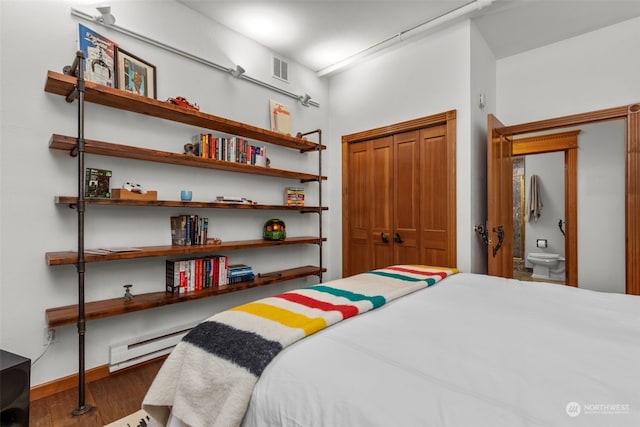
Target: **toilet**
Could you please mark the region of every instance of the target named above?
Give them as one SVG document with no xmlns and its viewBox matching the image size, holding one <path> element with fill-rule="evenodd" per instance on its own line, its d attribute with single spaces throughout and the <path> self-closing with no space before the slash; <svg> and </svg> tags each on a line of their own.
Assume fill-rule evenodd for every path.
<svg viewBox="0 0 640 427">
<path fill-rule="evenodd" d="M 527 256 L 527 261 L 533 265 L 533 271 L 532 278 L 556 281 L 565 281 L 565 258 L 558 254 L 546 253 L 529 253 Z"/>
</svg>

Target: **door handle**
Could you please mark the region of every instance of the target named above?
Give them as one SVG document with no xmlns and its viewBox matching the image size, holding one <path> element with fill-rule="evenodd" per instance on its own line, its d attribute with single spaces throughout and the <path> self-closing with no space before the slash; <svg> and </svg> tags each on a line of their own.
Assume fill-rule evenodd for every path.
<svg viewBox="0 0 640 427">
<path fill-rule="evenodd" d="M 400 244 L 405 242 L 402 240 L 400 234 L 396 232 L 395 234 L 394 232 L 394 241 Z"/>
<path fill-rule="evenodd" d="M 382 231 L 380 237 L 383 243 L 388 243 L 389 241 L 387 235 L 383 232 Z"/>
<path fill-rule="evenodd" d="M 493 257 L 495 258 L 497 253 L 502 246 L 502 244 L 504 240 L 504 229 L 502 225 L 499 225 L 496 229 L 496 227 L 493 228 L 493 232 L 497 232 L 498 240 L 497 244 L 493 247 Z"/>
</svg>

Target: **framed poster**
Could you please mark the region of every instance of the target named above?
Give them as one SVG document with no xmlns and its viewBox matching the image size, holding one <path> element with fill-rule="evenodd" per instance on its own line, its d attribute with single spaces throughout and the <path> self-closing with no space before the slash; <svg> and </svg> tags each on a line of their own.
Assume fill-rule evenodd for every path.
<svg viewBox="0 0 640 427">
<path fill-rule="evenodd" d="M 120 48 L 117 48 L 116 59 L 116 87 L 125 91 L 156 99 L 156 67 L 134 55 Z"/>
<path fill-rule="evenodd" d="M 79 49 L 84 53 L 85 59 L 85 71 L 84 69 L 85 80 L 90 81 L 110 87 L 115 87 L 115 59 L 117 44 L 84 25 L 79 24 Z"/>
</svg>

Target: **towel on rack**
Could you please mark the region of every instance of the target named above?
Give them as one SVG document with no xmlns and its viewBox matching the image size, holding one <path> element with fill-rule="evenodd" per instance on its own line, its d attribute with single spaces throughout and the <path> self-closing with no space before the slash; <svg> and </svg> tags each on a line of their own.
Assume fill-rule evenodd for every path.
<svg viewBox="0 0 640 427">
<path fill-rule="evenodd" d="M 527 213 L 526 218 L 529 223 L 532 219 L 535 223 L 541 215 L 541 211 L 543 207 L 543 203 L 540 194 L 540 188 L 539 177 L 533 173 L 530 178 L 530 185 L 529 196 L 527 204 Z"/>
</svg>

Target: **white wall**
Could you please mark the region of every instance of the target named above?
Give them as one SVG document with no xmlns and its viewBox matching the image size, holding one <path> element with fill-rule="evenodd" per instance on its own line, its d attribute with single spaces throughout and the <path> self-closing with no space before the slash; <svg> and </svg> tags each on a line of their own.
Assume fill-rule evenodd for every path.
<svg viewBox="0 0 640 427">
<path fill-rule="evenodd" d="M 544 47 L 506 58 L 497 61 L 497 116 L 504 124 L 515 124 L 635 103 L 640 100 L 640 81 L 637 77 L 637 70 L 640 65 L 640 56 L 633 54 L 640 49 L 640 17 Z"/>
<path fill-rule="evenodd" d="M 1 261 L 0 280 L 1 302 L 1 348 L 35 359 L 44 349 L 45 309 L 77 302 L 77 280 L 74 266 L 47 267 L 44 252 L 70 250 L 76 247 L 76 216 L 74 210 L 53 204 L 54 196 L 76 194 L 76 161 L 64 153 L 46 148 L 52 133 L 76 135 L 76 104 L 67 104 L 62 97 L 43 92 L 47 70 L 59 71 L 72 61 L 77 47 L 78 19 L 70 15 L 71 6 L 96 15 L 94 8 L 65 1 L 0 1 L 1 10 L 1 173 Z M 158 100 L 181 95 L 199 104 L 202 111 L 265 128 L 269 128 L 268 101 L 273 98 L 291 106 L 294 130 L 328 129 L 328 82 L 318 79 L 313 72 L 293 63 L 290 69 L 291 83 L 287 85 L 270 78 L 271 51 L 205 19 L 174 1 L 149 2 L 110 2 L 118 25 L 230 68 L 240 63 L 250 76 L 297 93 L 309 93 L 322 107 L 303 107 L 294 100 L 91 23 L 82 23 L 119 43 L 125 49 L 157 66 Z M 87 156 L 87 166 L 112 169 L 114 186 L 131 179 L 159 192 L 159 199 L 177 200 L 180 188 L 191 187 L 195 200 L 211 200 L 221 194 L 241 194 L 264 203 L 282 203 L 282 189 L 292 181 L 95 156 Z M 313 277 L 268 287 L 88 322 L 86 366 L 91 368 L 108 363 L 108 346 L 114 342 L 206 318 L 215 312 L 246 300 L 318 281 Z M 170 243 L 168 217 L 185 211 L 178 209 L 123 208 L 88 206 L 86 218 L 86 247 L 130 245 L 150 246 Z M 182 145 L 202 130 L 87 103 L 85 137 L 182 153 Z M 86 301 L 122 297 L 124 283 L 134 283 L 133 294 L 164 290 L 164 258 L 88 264 L 86 275 Z M 286 221 L 289 235 L 316 235 L 318 216 L 266 211 L 241 213 L 222 210 L 197 210 L 212 219 L 211 231 L 226 241 L 260 238 L 264 220 L 277 215 Z M 32 370 L 32 386 L 77 372 L 77 336 L 75 324 L 57 328 L 57 340 Z M 283 267 L 317 263 L 317 245 L 226 253 L 233 261 L 250 263 L 258 271 L 270 271 Z M 311 152 L 306 160 L 297 153 L 274 149 L 269 152 L 274 167 L 313 173 L 318 157 Z M 317 183 L 306 184 L 311 202 L 317 194 Z M 328 241 L 340 245 L 340 240 L 326 226 Z M 339 153 L 339 143 L 326 151 Z M 330 274 L 335 270 L 327 264 Z"/>
<path fill-rule="evenodd" d="M 578 269 L 579 287 L 600 291 L 625 293 L 625 251 L 626 241 L 625 234 L 625 120 L 616 120 L 582 127 L 579 135 L 578 166 Z"/>
<path fill-rule="evenodd" d="M 479 32 L 476 26 L 471 24 L 471 88 L 470 95 L 471 127 L 471 141 L 469 149 L 470 173 L 459 174 L 459 180 L 464 179 L 469 181 L 469 199 L 463 201 L 463 205 L 458 207 L 459 212 L 465 207 L 464 202 L 468 203 L 469 222 L 463 220 L 458 229 L 458 233 L 462 234 L 463 238 L 471 238 L 469 243 L 458 250 L 469 248 L 469 271 L 476 273 L 487 273 L 487 246 L 473 231 L 475 225 L 486 226 L 487 214 L 487 187 L 486 183 L 487 175 L 487 114 L 496 111 L 496 59 L 486 42 Z M 486 106 L 480 107 L 480 98 L 481 94 Z M 459 187 L 459 192 L 465 188 Z"/>
<path fill-rule="evenodd" d="M 475 167 L 477 150 L 471 150 L 470 109 L 470 22 L 466 21 L 445 29 L 426 38 L 406 41 L 392 51 L 384 52 L 362 63 L 331 78 L 330 83 L 331 139 L 337 143 L 343 135 L 430 115 L 450 110 L 457 110 L 457 174 L 458 268 L 469 272 L 471 266 L 471 239 L 472 221 L 470 208 L 471 178 L 468 171 Z M 329 215 L 332 229 L 341 230 L 341 192 L 333 192 L 329 203 L 332 209 Z M 341 179 L 341 156 L 339 151 L 333 151 L 329 160 L 329 172 L 333 182 Z M 330 254 L 332 267 L 341 265 L 342 255 L 339 249 Z"/>
<path fill-rule="evenodd" d="M 557 43 L 497 61 L 497 116 L 506 124 L 515 124 L 635 103 L 640 100 L 640 85 L 636 71 L 640 65 L 640 58 L 632 53 L 640 50 L 640 19 L 636 18 L 622 23 Z M 593 130 L 599 143 L 595 157 L 586 156 L 585 150 L 579 150 L 579 218 L 584 214 L 597 217 L 601 221 L 609 215 L 616 219 L 611 222 L 620 223 L 619 212 L 623 209 L 624 199 L 610 197 L 624 190 L 619 181 L 619 173 L 623 169 L 618 160 L 620 147 L 602 143 L 612 137 L 601 136 L 598 130 Z M 619 292 L 624 292 L 624 275 L 620 276 L 616 273 L 624 270 L 624 255 L 619 252 L 622 239 L 617 229 L 610 233 L 605 223 L 596 227 L 598 236 L 591 240 L 581 234 L 587 231 L 579 228 L 579 285 L 586 288 Z M 590 193 L 602 193 L 609 192 L 604 213 L 599 205 L 597 214 L 590 214 L 597 205 L 585 205 L 585 197 L 591 197 Z M 605 252 L 611 254 L 612 258 L 604 263 L 602 257 Z M 603 265 L 611 268 L 610 274 L 604 274 Z M 579 137 L 580 144 L 588 136 L 586 132 Z M 610 161 L 618 166 L 603 166 Z M 585 222 L 579 220 L 579 227 Z M 580 193 L 586 188 L 587 194 Z"/>
</svg>

